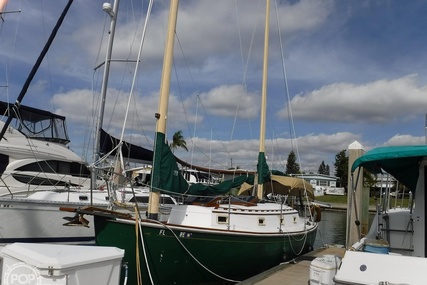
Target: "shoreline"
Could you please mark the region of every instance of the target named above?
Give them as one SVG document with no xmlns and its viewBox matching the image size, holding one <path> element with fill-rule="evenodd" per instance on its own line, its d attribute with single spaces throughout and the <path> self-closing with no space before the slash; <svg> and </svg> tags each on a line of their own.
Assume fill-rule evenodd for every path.
<svg viewBox="0 0 427 285">
<path fill-rule="evenodd" d="M 322 211 L 330 211 L 343 212 L 347 212 L 347 206 L 346 204 L 334 203 L 324 203 L 330 206 L 328 207 L 324 205 L 320 205 Z M 375 213 L 376 211 L 376 207 L 374 206 L 369 206 L 369 212 L 371 213 Z"/>
</svg>

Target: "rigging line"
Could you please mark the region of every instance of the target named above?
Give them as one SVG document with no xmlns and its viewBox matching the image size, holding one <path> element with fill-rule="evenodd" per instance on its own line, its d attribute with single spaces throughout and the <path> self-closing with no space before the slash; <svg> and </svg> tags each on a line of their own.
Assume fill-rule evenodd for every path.
<svg viewBox="0 0 427 285">
<path fill-rule="evenodd" d="M 190 157 L 191 164 L 193 164 L 194 152 L 195 147 L 201 153 L 209 159 L 212 159 L 207 155 L 205 154 L 203 150 L 202 150 L 197 146 L 196 145 L 193 139 L 195 136 L 197 122 L 198 110 L 198 103 L 200 99 L 198 92 L 196 96 L 198 98 L 196 114 L 194 121 L 194 123 L 193 136 L 190 138 L 192 146 L 192 151 Z M 189 123 L 187 112 L 183 102 L 184 102 L 182 95 L 181 89 L 181 85 L 179 83 L 177 70 L 175 64 L 174 66 L 174 70 L 177 81 L 178 88 L 181 101 L 182 108 L 184 113 L 185 120 L 188 130 L 191 135 L 191 129 Z M 194 86 L 196 85 L 190 69 L 189 66 L 187 58 L 184 52 L 178 35 L 175 30 L 175 32 L 177 44 L 180 48 L 181 54 L 184 59 L 185 65 L 186 66 L 193 85 Z M 208 117 L 206 111 L 205 113 L 206 117 Z"/>
<path fill-rule="evenodd" d="M 49 53 L 47 53 L 45 57 L 48 72 L 47 73 L 48 79 L 49 77 L 48 83 L 49 81 L 49 87 L 51 94 L 54 94 L 52 83 L 51 70 L 50 66 Z M 45 1 L 41 1 L 41 10 L 42 18 L 44 19 L 45 18 L 45 14 L 44 11 L 45 11 L 43 3 Z M 45 21 L 43 20 L 42 22 L 42 23 L 44 38 L 46 38 L 46 28 Z M 54 100 L 50 100 L 52 104 L 54 104 Z M 53 108 L 55 107 L 54 105 Z"/>
<path fill-rule="evenodd" d="M 274 1 L 275 4 L 275 8 L 277 23 L 279 38 L 281 54 L 282 64 L 282 69 L 284 77 L 284 80 L 288 105 L 289 119 L 291 126 L 291 145 L 293 150 L 293 139 L 295 139 L 295 147 L 299 164 L 302 167 L 299 151 L 298 144 L 296 138 L 296 133 L 293 118 L 292 110 L 290 102 L 290 94 L 288 84 L 287 76 L 286 67 L 284 59 L 283 44 L 280 27 L 277 3 L 277 0 Z M 304 194 L 307 201 L 308 203 L 308 197 L 307 190 L 304 183 Z M 301 179 L 304 179 L 303 175 Z"/>
<path fill-rule="evenodd" d="M 193 138 L 194 138 L 196 134 L 197 122 L 198 113 L 199 105 L 199 100 L 196 100 L 196 109 L 194 121 L 193 135 L 191 141 L 192 142 L 191 149 L 191 158 L 190 163 L 193 164 L 194 148 L 194 142 Z"/>
<path fill-rule="evenodd" d="M 242 38 L 240 29 L 238 28 L 237 31 L 238 31 L 238 35 L 240 46 L 240 52 L 242 64 L 242 70 L 246 71 L 245 68 L 245 62 L 243 54 L 243 51 Z M 237 23 L 237 27 L 241 27 L 240 26 L 240 19 L 237 6 L 237 0 L 234 1 L 235 5 L 236 17 Z M 243 82 L 245 81 L 245 77 L 246 73 L 244 71 Z"/>
<path fill-rule="evenodd" d="M 129 112 L 132 100 L 136 103 L 133 95 L 135 87 L 137 80 L 138 71 L 141 60 L 141 55 L 144 42 L 149 19 L 151 14 L 153 4 L 153 0 L 151 0 L 147 8 L 147 12 L 143 28 L 143 33 L 141 37 L 137 58 L 135 61 L 136 63 L 134 70 L 134 75 L 132 80 L 131 89 L 129 93 L 127 109 L 126 108 L 124 123 L 123 121 L 122 131 L 120 139 L 123 140 Z M 139 28 L 137 28 L 136 28 L 134 33 L 133 40 L 129 48 L 129 52 L 127 57 L 127 61 L 131 61 L 129 59 L 131 56 L 136 37 Z M 131 7 L 132 13 L 131 13 L 133 21 L 136 22 L 135 12 L 133 14 L 134 8 L 133 1 L 131 1 Z M 133 123 L 136 120 L 135 117 L 138 117 L 138 112 L 134 112 L 132 119 Z M 144 130 L 142 130 L 147 142 L 150 142 Z M 116 103 L 113 107 L 118 106 L 119 95 L 116 98 Z M 143 11 L 144 4 L 142 0 L 140 5 L 142 6 L 141 11 Z M 122 83 L 124 82 L 125 71 L 123 74 Z M 111 115 L 109 124 L 111 124 L 113 118 Z M 132 135 L 129 140 L 130 144 L 132 141 Z M 137 27 L 140 25 L 136 24 Z M 113 111 L 114 114 L 115 107 Z"/>
<path fill-rule="evenodd" d="M 12 47 L 12 53 L 10 57 L 10 59 L 11 61 L 14 57 L 15 59 L 15 49 L 19 27 L 20 21 L 20 16 L 19 16 L 18 15 L 18 20 L 16 21 L 16 25 L 14 35 Z M 7 102 L 11 101 L 10 100 L 9 95 L 9 91 L 8 84 L 10 76 L 12 69 L 7 67 L 12 65 L 5 62 L 5 66 L 6 72 L 5 71 L 6 81 L 6 94 Z M 16 11 L 12 11 L 12 13 L 18 12 L 21 16 L 21 8 L 20 8 Z M 3 27 L 3 23 L 2 22 L 1 28 Z M 4 12 L 2 13 L 7 13 L 5 12 Z M 21 6 L 21 1 L 20 4 Z M 1 29 L 0 32 L 1 34 Z"/>
<path fill-rule="evenodd" d="M 246 79 L 247 71 L 249 63 L 249 59 L 251 58 L 252 50 L 253 45 L 256 32 L 256 27 L 257 29 L 258 24 L 255 23 L 253 28 L 252 35 L 249 47 L 248 55 L 246 59 L 246 63 L 244 63 L 243 58 L 243 47 L 240 35 L 240 29 L 238 11 L 237 6 L 237 2 L 235 2 L 236 11 L 238 23 L 238 30 L 240 45 L 242 59 L 243 71 L 242 86 L 244 86 L 246 91 Z M 233 141 L 232 140 L 237 119 L 237 116 L 239 112 L 240 104 L 241 100 L 238 100 L 239 104 L 236 107 L 235 115 L 234 119 L 230 136 L 230 141 Z M 252 139 L 252 130 L 250 122 L 249 123 L 249 128 L 250 136 Z M 258 8 L 260 8 L 261 4 L 261 0 L 258 3 Z M 247 119 L 250 120 L 250 118 Z"/>
<path fill-rule="evenodd" d="M 189 133 L 191 133 L 191 129 L 189 126 L 188 120 L 188 116 L 186 110 L 186 109 L 183 104 L 183 99 L 181 95 L 182 94 L 178 78 L 178 74 L 176 70 L 176 66 L 174 64 L 174 69 L 175 75 L 177 79 L 179 92 L 184 113 L 185 120 L 189 131 Z M 182 47 L 178 34 L 175 31 L 175 34 L 178 46 L 180 47 L 181 53 L 184 59 L 185 64 L 186 62 L 187 69 L 190 75 L 191 80 L 194 86 L 195 86 L 194 80 L 191 72 L 189 68 L 188 67 L 188 62 Z M 208 116 L 205 108 L 204 107 L 200 97 L 200 94 L 197 94 L 196 96 L 201 105 L 208 122 L 211 127 L 213 126 Z M 193 138 L 191 138 L 192 145 L 202 154 L 210 160 L 212 159 L 212 158 L 197 146 L 194 142 Z M 224 149 L 229 155 L 230 158 L 231 156 L 230 154 L 222 142 L 217 135 L 218 141 L 220 141 Z M 193 156 L 192 155 L 191 160 L 192 161 L 193 160 Z"/>
<path fill-rule="evenodd" d="M 190 160 L 192 165 L 194 155 L 194 148 L 195 148 L 210 161 L 212 158 L 201 149 L 195 144 L 193 138 L 195 137 L 195 133 L 197 120 L 197 115 L 195 117 L 195 126 L 193 130 L 193 136 L 194 137 L 190 138 L 192 145 L 193 148 Z M 186 64 L 187 69 L 193 85 L 194 86 L 196 85 L 188 64 L 188 61 L 183 50 L 179 37 L 176 32 L 176 37 L 178 45 L 179 46 L 181 51 L 181 55 L 182 55 Z M 189 132 L 190 133 L 191 133 L 191 129 L 189 126 L 187 113 L 185 108 L 183 105 L 183 110 Z M 207 114 L 206 110 L 203 108 L 204 113 L 208 121 L 211 128 L 212 130 L 212 124 L 209 119 L 209 117 Z M 198 98 L 198 102 L 203 105 L 200 96 L 201 95 L 197 93 L 196 97 Z M 184 100 L 183 100 L 181 95 L 181 91 L 180 91 L 180 95 L 182 106 Z M 176 70 L 174 65 L 174 69 L 176 76 L 177 79 L 178 77 Z M 178 86 L 179 90 L 181 90 L 179 83 L 179 79 L 178 82 Z M 198 103 L 197 105 L 197 113 L 198 115 Z M 223 146 L 226 151 L 228 150 Z M 221 141 L 218 137 L 217 135 L 218 140 Z"/>
<path fill-rule="evenodd" d="M 130 106 L 132 97 L 134 90 L 135 84 L 137 77 L 139 64 L 141 57 L 142 50 L 144 43 L 147 27 L 149 18 L 150 18 L 153 2 L 153 0 L 150 0 L 147 10 L 143 31 L 141 38 L 138 54 L 137 59 L 135 66 L 134 75 L 132 83 L 127 107 L 125 115 L 125 118 L 123 126 L 121 135 L 120 140 L 123 141 L 124 133 L 127 119 Z"/>
<path fill-rule="evenodd" d="M 228 155 L 229 158 L 231 158 L 231 155 L 227 148 L 224 144 L 223 142 L 219 137 L 215 131 L 214 132 L 218 140 L 225 151 Z M 198 99 L 200 100 L 200 104 L 205 114 L 207 114 L 207 112 L 200 97 L 200 95 L 197 95 Z M 207 116 L 207 120 L 211 129 L 213 128 L 213 124 L 211 122 L 209 118 L 209 116 Z M 209 157 L 208 155 L 207 157 Z"/>
<path fill-rule="evenodd" d="M 74 0 L 68 0 L 68 2 L 56 24 L 52 31 L 47 43 L 45 45 L 30 73 L 25 82 L 20 93 L 19 94 L 12 108 L 17 109 L 20 107 L 21 102 L 25 95 L 27 91 L 30 84 L 43 60 L 44 57 L 48 51 L 61 25 L 70 7 Z M 9 117 L 5 123 L 0 133 L 0 140 L 4 137 L 6 130 L 12 119 Z"/>
<path fill-rule="evenodd" d="M 181 89 L 181 86 L 177 70 L 175 62 L 175 59 L 173 62 L 173 68 L 179 92 L 178 92 L 180 99 L 180 100 L 184 114 L 185 121 L 188 129 L 189 131 L 190 134 L 191 132 L 191 130 L 190 130 L 188 117 L 185 106 L 184 107 L 184 102 Z M 184 54 L 182 46 L 178 35 L 176 31 L 175 30 L 175 35 L 177 43 L 181 51 L 181 54 L 184 58 L 186 65 L 192 79 L 193 83 L 194 84 L 193 78 L 192 78 L 191 73 L 189 69 L 187 60 Z M 194 143 L 193 140 L 192 143 Z"/>
<path fill-rule="evenodd" d="M 183 50 L 178 34 L 175 32 L 177 43 L 181 51 L 181 55 L 182 55 L 186 64 L 187 69 L 193 85 L 194 86 L 196 85 L 194 81 L 194 79 L 191 72 L 189 68 L 188 61 Z M 203 105 L 202 101 L 199 94 L 196 95 L 201 105 L 210 127 L 212 128 L 213 126 L 210 120 L 207 112 Z M 210 160 L 213 159 L 208 155 L 195 144 L 193 138 L 191 138 L 192 145 L 198 150 L 206 157 Z M 187 125 L 189 132 L 190 133 L 191 133 L 191 129 L 189 126 L 187 113 L 185 108 L 183 107 L 184 114 Z M 231 157 L 231 156 L 227 149 L 219 138 L 219 136 L 215 133 L 217 138 L 221 143 L 221 144 L 226 152 L 228 153 L 229 157 Z M 175 76 L 176 76 L 178 84 L 178 89 L 181 90 L 175 65 L 174 66 Z M 183 100 L 181 95 L 181 91 L 179 92 L 180 96 L 182 105 L 184 100 Z M 193 157 L 192 155 L 191 162 Z M 194 129 L 193 132 L 194 134 Z"/>
<path fill-rule="evenodd" d="M 213 275 L 223 280 L 230 282 L 237 283 L 241 281 L 239 281 L 233 280 L 222 276 L 212 271 L 204 265 L 188 250 L 175 233 L 172 228 L 165 224 L 161 222 L 156 220 L 152 220 L 152 221 L 161 225 L 171 232 L 177 241 L 182 247 L 193 259 L 196 263 L 197 263 L 204 269 Z"/>
<path fill-rule="evenodd" d="M 288 110 L 289 126 L 291 134 L 291 141 L 292 151 L 293 149 L 293 138 L 296 137 L 293 119 L 293 116 L 290 101 L 290 95 L 287 77 L 286 67 L 284 59 L 283 44 L 279 20 L 280 19 L 278 14 L 277 1 L 273 1 L 275 2 L 275 8 L 277 23 L 279 39 L 281 55 L 282 63 L 282 70 L 284 77 L 284 81 L 286 94 L 288 105 Z"/>
</svg>

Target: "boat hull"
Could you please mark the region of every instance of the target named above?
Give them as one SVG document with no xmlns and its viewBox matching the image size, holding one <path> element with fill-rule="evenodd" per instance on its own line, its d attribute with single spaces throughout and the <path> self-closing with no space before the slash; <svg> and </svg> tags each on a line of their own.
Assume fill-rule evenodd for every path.
<svg viewBox="0 0 427 285">
<path fill-rule="evenodd" d="M 52 243 L 70 243 L 77 244 L 88 243 L 95 244 L 95 236 L 93 216 L 89 215 L 85 216 L 84 225 L 79 221 L 79 217 L 73 210 L 77 208 L 95 207 L 103 209 L 111 209 L 114 205 L 109 200 L 109 196 L 107 191 L 74 191 L 68 192 L 40 191 L 32 194 L 27 197 L 0 197 L 0 244 L 7 244 L 16 242 L 37 243 L 43 242 Z M 143 190 L 136 192 L 135 198 L 131 192 L 126 191 L 120 199 L 118 204 L 122 206 L 119 210 L 119 212 L 133 214 L 134 212 L 135 202 L 129 200 L 134 199 L 141 201 L 148 199 L 148 193 Z M 160 217 L 166 220 L 170 213 L 171 204 L 166 204 L 161 206 Z M 139 210 L 144 219 L 147 208 L 147 203 L 139 203 Z M 162 196 L 162 201 L 169 203 L 176 202 L 167 196 Z M 117 191 L 116 196 L 121 195 L 121 191 Z M 66 211 L 68 209 L 71 213 Z"/>
<path fill-rule="evenodd" d="M 21 201 L 2 199 L 0 202 L 0 243 L 2 245 L 16 242 L 35 243 L 43 242 L 52 243 L 71 243 L 75 244 L 90 243 L 94 243 L 93 217 L 84 217 L 88 220 L 90 227 L 78 226 L 63 226 L 67 221 L 63 217 L 73 217 L 75 214 L 60 211 L 59 207 L 70 207 L 75 205 L 57 203 L 53 202 L 49 203 L 45 203 L 30 201 Z"/>
<path fill-rule="evenodd" d="M 124 262 L 128 264 L 129 271 L 128 280 L 129 284 L 137 284 L 137 264 L 140 263 L 143 282 L 150 282 L 149 272 L 154 284 L 229 284 L 241 281 L 273 267 L 296 256 L 310 251 L 314 243 L 317 226 L 312 227 L 310 231 L 294 233 L 254 234 L 249 233 L 175 226 L 146 221 L 140 222 L 144 244 L 141 243 L 141 237 L 136 234 L 135 222 L 127 220 L 114 220 L 103 217 L 95 216 L 95 226 L 96 244 L 103 246 L 115 246 L 125 250 Z M 138 240 L 138 251 L 135 249 Z"/>
</svg>

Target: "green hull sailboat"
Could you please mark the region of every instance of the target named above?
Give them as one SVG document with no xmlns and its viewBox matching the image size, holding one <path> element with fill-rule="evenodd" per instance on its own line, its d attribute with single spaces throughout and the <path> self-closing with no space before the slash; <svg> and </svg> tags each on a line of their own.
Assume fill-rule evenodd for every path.
<svg viewBox="0 0 427 285">
<path fill-rule="evenodd" d="M 125 249 L 124 261 L 128 263 L 128 284 L 137 284 L 137 273 L 136 268 L 140 268 L 143 284 L 219 284 L 236 283 L 269 269 L 283 262 L 310 250 L 314 242 L 316 233 L 314 226 L 294 226 L 295 220 L 300 224 L 298 213 L 291 211 L 280 214 L 277 209 L 265 210 L 270 211 L 270 218 L 250 211 L 250 206 L 240 206 L 240 211 L 234 215 L 247 221 L 247 231 L 227 230 L 224 224 L 224 229 L 216 228 L 203 228 L 195 226 L 175 225 L 169 222 L 165 224 L 148 220 L 139 222 L 136 226 L 134 220 L 106 218 L 95 216 L 96 243 L 105 246 L 113 246 Z M 280 215 L 283 219 L 282 231 L 277 230 L 273 232 L 254 232 L 251 228 L 250 222 L 261 228 L 258 219 L 265 218 L 264 223 L 273 222 Z M 229 217 L 226 208 L 216 210 L 212 207 L 204 207 L 206 217 Z M 188 212 L 195 210 L 190 208 L 202 206 L 184 206 Z"/>
<path fill-rule="evenodd" d="M 281 202 L 268 202 L 264 200 L 265 196 L 262 185 L 270 179 L 269 172 L 264 153 L 264 141 L 267 69 L 264 63 L 264 67 L 259 160 L 257 170 L 257 180 L 258 192 L 257 196 L 213 196 L 214 192 L 225 194 L 231 188 L 255 178 L 248 176 L 240 176 L 212 187 L 189 186 L 180 172 L 175 159 L 165 139 L 166 123 L 175 31 L 178 7 L 178 0 L 171 0 L 170 12 L 158 113 L 156 113 L 157 125 L 151 183 L 150 202 L 146 219 L 93 209 L 77 210 L 81 214 L 93 214 L 95 218 L 95 228 L 96 244 L 103 246 L 115 246 L 125 250 L 124 261 L 127 265 L 126 277 L 129 284 L 218 284 L 239 282 L 291 259 L 312 250 L 316 234 L 317 224 L 306 209 L 297 210 Z M 158 222 L 159 208 L 159 199 L 161 191 L 169 193 L 194 194 L 206 193 L 212 196 L 196 196 L 182 204 L 173 205 L 167 222 Z M 265 63 L 268 56 L 268 28 L 269 0 L 266 0 Z M 300 190 L 301 196 L 308 193 L 306 188 Z"/>
</svg>

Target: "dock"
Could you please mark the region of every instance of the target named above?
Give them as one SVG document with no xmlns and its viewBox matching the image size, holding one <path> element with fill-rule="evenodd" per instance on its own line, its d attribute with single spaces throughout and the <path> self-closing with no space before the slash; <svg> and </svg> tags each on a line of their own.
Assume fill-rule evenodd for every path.
<svg viewBox="0 0 427 285">
<path fill-rule="evenodd" d="M 334 255 L 342 258 L 345 252 L 345 248 L 340 246 L 329 246 L 316 249 L 289 262 L 283 263 L 269 270 L 238 283 L 240 285 L 254 285 L 252 284 L 261 285 L 279 284 L 294 285 L 305 285 L 309 284 L 310 274 L 310 266 L 312 261 L 317 257 L 321 257 L 324 255 Z"/>
</svg>

